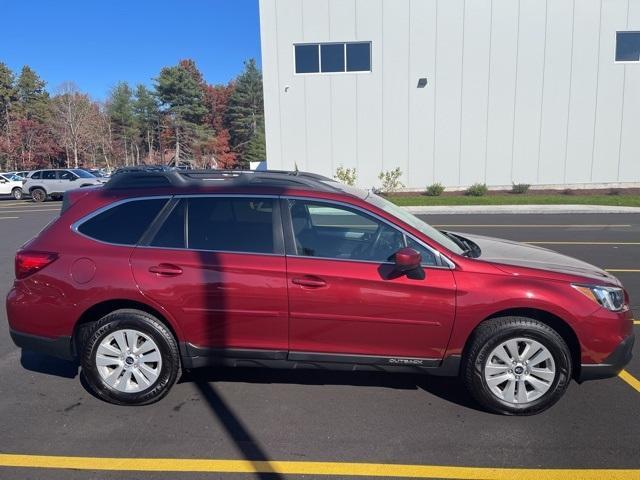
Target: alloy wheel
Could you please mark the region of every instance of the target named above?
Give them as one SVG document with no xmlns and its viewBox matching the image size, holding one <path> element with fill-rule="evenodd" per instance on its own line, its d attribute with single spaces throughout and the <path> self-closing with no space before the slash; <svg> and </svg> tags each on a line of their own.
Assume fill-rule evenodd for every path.
<svg viewBox="0 0 640 480">
<path fill-rule="evenodd" d="M 528 338 L 521 337 L 507 340 L 498 345 L 488 356 L 483 369 L 486 383 L 493 395 L 502 400 L 514 404 L 519 405 L 531 402 L 543 396 L 552 386 L 556 377 L 556 366 L 551 352 L 541 343 Z"/>
<path fill-rule="evenodd" d="M 113 331 L 103 339 L 96 350 L 95 363 L 98 373 L 105 383 L 119 392 L 128 393 L 136 393 L 148 389 L 158 380 L 162 366 L 162 357 L 157 345 L 150 336 L 137 330 L 129 329 Z"/>
</svg>

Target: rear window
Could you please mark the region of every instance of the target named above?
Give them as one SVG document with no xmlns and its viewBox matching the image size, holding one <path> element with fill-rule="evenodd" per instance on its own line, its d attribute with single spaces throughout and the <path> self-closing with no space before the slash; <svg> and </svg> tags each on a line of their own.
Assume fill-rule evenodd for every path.
<svg viewBox="0 0 640 480">
<path fill-rule="evenodd" d="M 167 199 L 147 199 L 126 202 L 108 209 L 82 223 L 78 228 L 79 232 L 94 239 L 105 242 L 124 245 L 136 245 L 140 239 L 167 201 Z"/>
</svg>

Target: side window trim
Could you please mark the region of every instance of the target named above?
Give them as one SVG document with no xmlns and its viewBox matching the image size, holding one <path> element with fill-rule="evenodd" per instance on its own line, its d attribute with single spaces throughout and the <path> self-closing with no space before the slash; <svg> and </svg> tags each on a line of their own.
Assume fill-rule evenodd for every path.
<svg viewBox="0 0 640 480">
<path fill-rule="evenodd" d="M 282 196 L 281 207 L 283 214 L 283 224 L 286 234 L 285 238 L 286 248 L 286 255 L 309 259 L 317 259 L 378 264 L 390 264 L 393 262 L 382 262 L 367 260 L 363 260 L 317 257 L 308 257 L 298 255 L 295 243 L 293 227 L 289 205 L 289 200 L 295 200 L 322 203 L 359 211 L 381 222 L 386 224 L 400 233 L 406 238 L 412 239 L 429 251 L 433 253 L 439 265 L 422 265 L 423 268 L 454 269 L 455 265 L 446 257 L 440 252 L 393 223 L 379 216 L 372 212 L 357 206 L 338 201 L 311 197 Z"/>
</svg>

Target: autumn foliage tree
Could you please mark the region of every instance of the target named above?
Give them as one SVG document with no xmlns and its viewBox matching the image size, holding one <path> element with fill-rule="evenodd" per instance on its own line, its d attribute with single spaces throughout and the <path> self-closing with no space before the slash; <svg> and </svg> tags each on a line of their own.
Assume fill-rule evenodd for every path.
<svg viewBox="0 0 640 480">
<path fill-rule="evenodd" d="M 26 64 L 16 76 L 7 65 L 0 63 L 0 170 L 27 169 L 50 166 L 91 167 L 105 166 L 110 169 L 122 165 L 153 164 L 174 162 L 178 165 L 185 162 L 198 167 L 232 168 L 245 167 L 249 161 L 264 160 L 264 123 L 261 74 L 254 60 L 247 61 L 241 74 L 227 84 L 209 85 L 193 60 L 185 58 L 176 65 L 162 68 L 152 86 L 138 85 L 133 88 L 125 82 L 117 82 L 103 103 L 92 99 L 71 82 L 65 82 L 50 96 L 45 81 Z"/>
</svg>

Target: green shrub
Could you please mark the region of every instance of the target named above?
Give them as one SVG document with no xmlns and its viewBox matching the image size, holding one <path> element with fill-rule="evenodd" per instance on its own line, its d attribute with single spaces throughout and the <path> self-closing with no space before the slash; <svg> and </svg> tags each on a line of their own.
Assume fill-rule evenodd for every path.
<svg viewBox="0 0 640 480">
<path fill-rule="evenodd" d="M 405 186 L 399 179 L 401 177 L 402 173 L 399 167 L 395 169 L 390 171 L 381 171 L 377 178 L 381 181 L 381 191 L 385 193 L 391 192 L 399 189 Z"/>
<path fill-rule="evenodd" d="M 345 168 L 341 166 L 337 168 L 334 178 L 335 179 L 345 184 L 350 186 L 354 186 L 356 182 L 357 178 L 357 173 L 356 168 Z"/>
<path fill-rule="evenodd" d="M 513 183 L 511 192 L 515 194 L 522 194 L 527 193 L 531 185 L 530 184 L 518 183 Z"/>
<path fill-rule="evenodd" d="M 444 192 L 445 188 L 441 183 L 437 182 L 436 182 L 426 187 L 426 192 L 425 192 L 427 196 L 439 196 Z"/>
<path fill-rule="evenodd" d="M 478 197 L 486 195 L 488 191 L 486 184 L 475 183 L 469 187 L 465 190 L 465 195 Z"/>
</svg>

